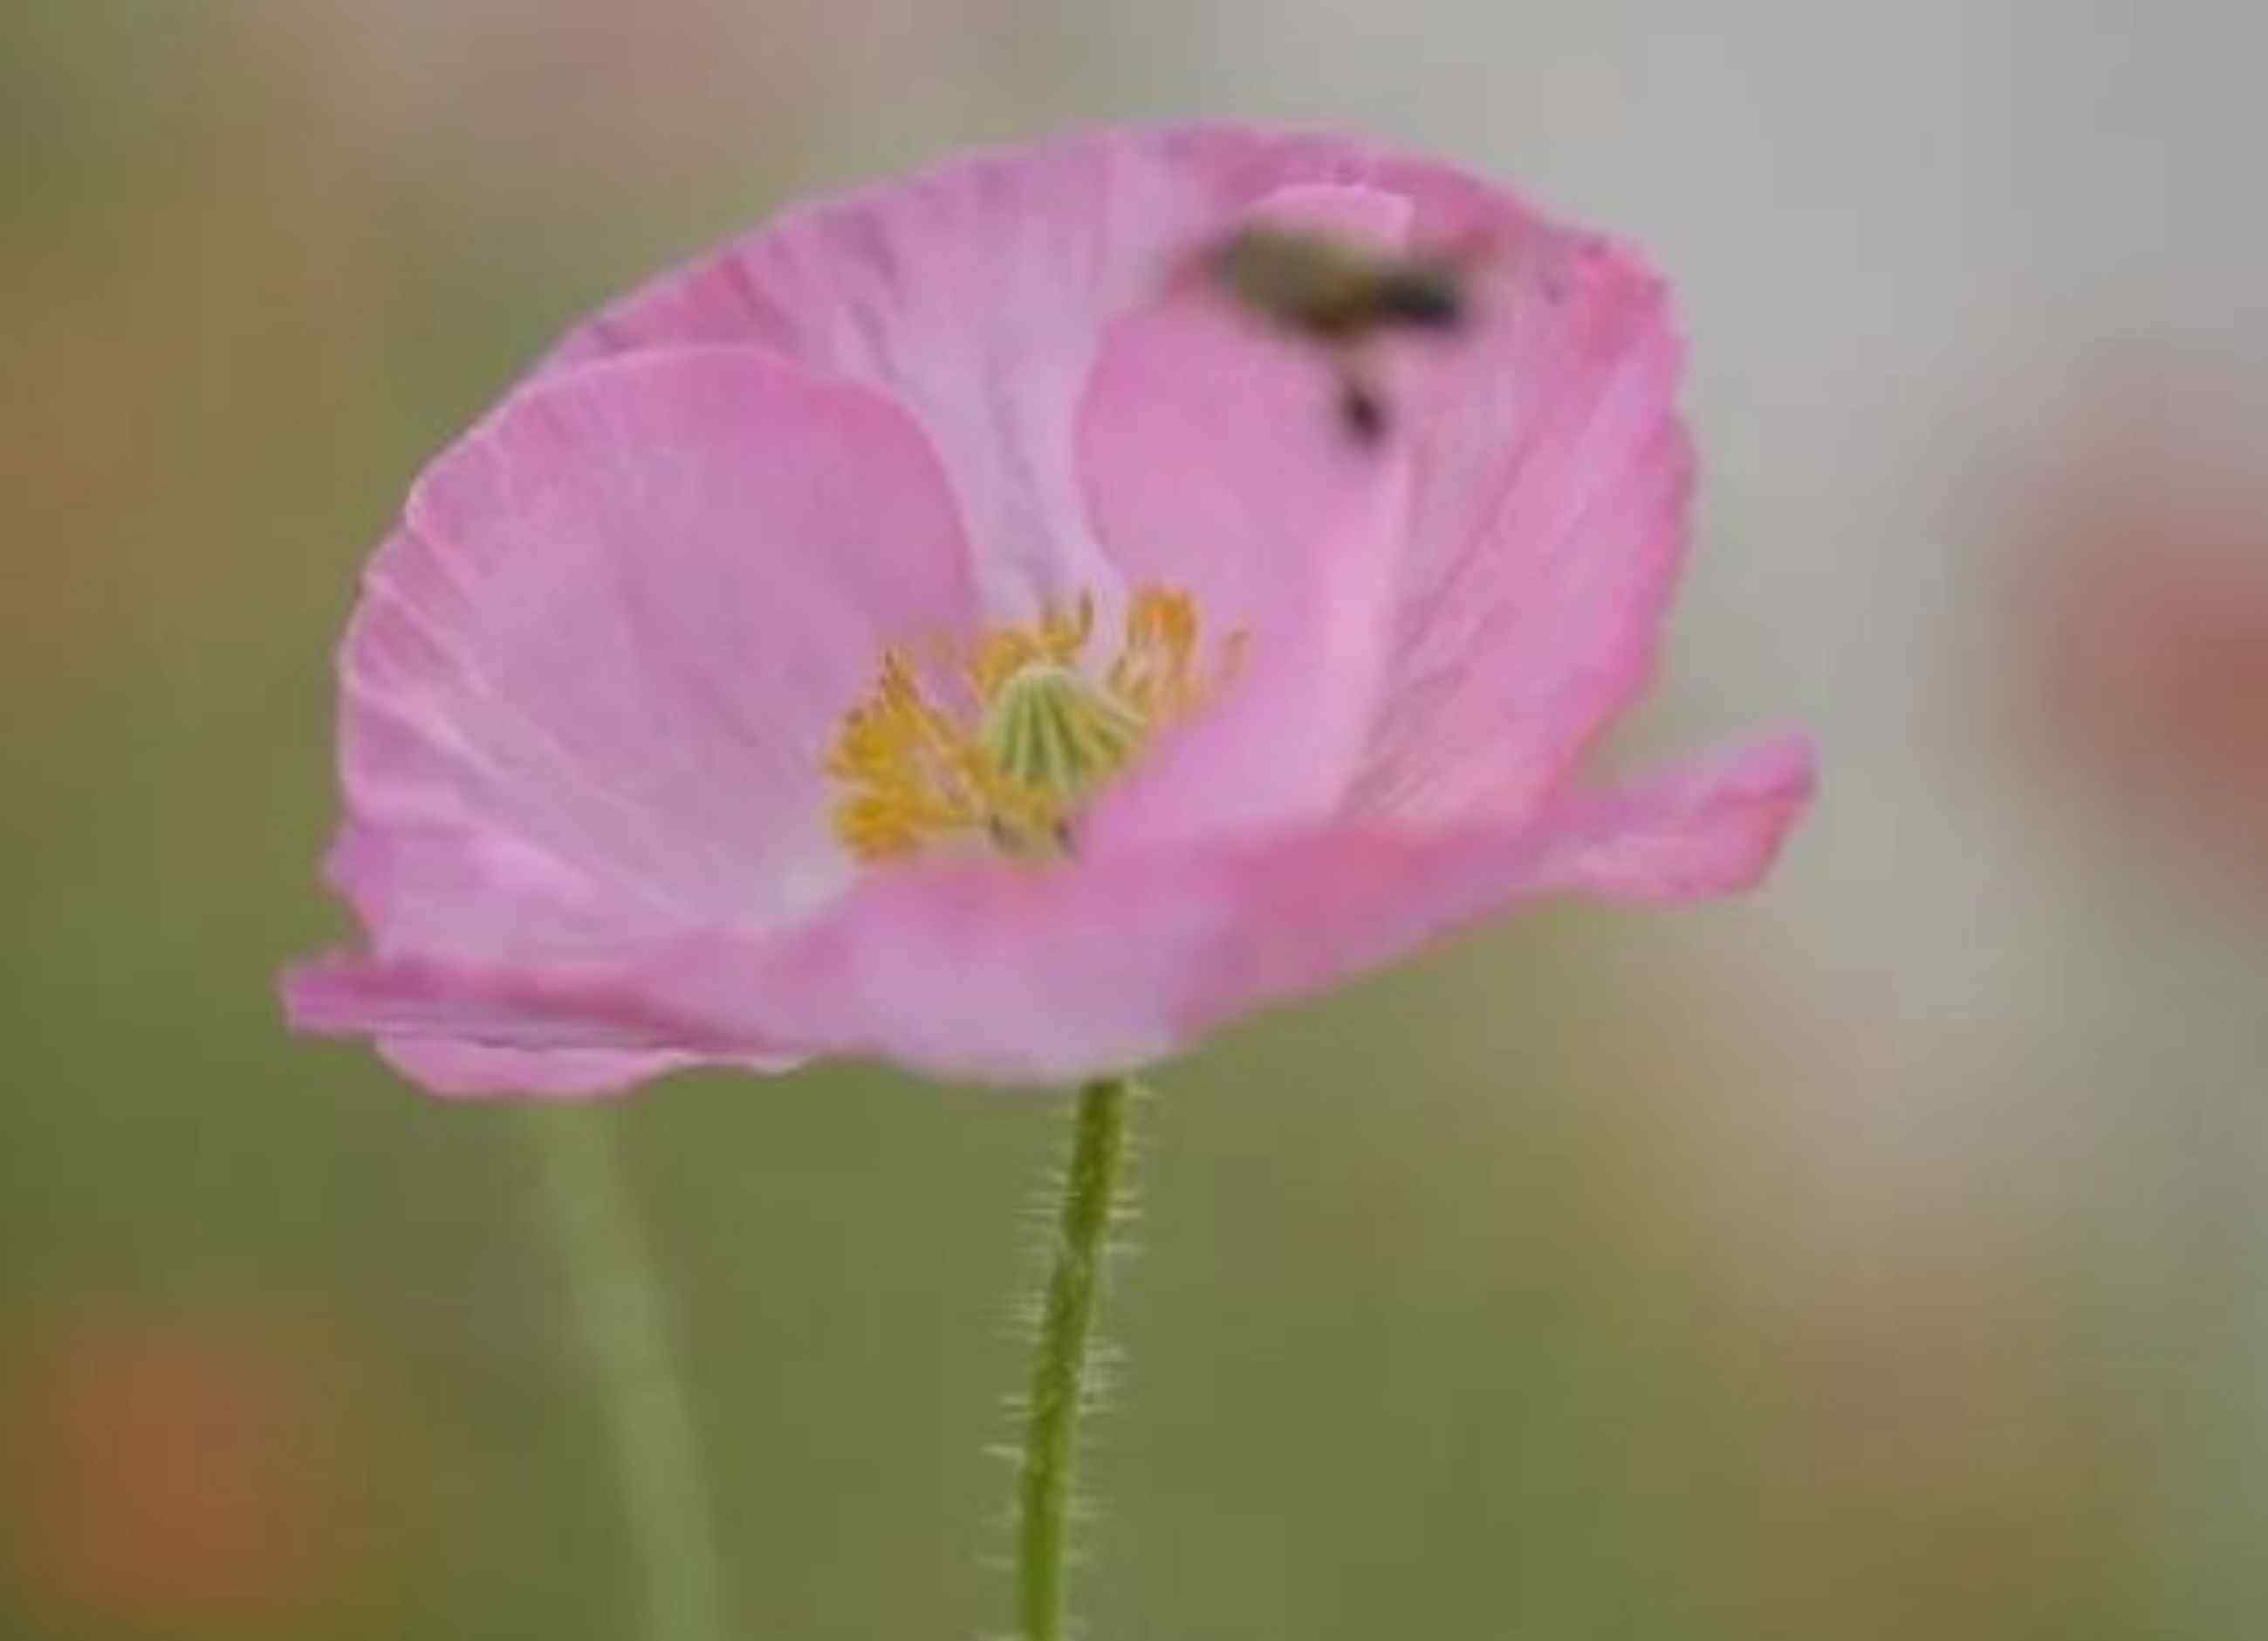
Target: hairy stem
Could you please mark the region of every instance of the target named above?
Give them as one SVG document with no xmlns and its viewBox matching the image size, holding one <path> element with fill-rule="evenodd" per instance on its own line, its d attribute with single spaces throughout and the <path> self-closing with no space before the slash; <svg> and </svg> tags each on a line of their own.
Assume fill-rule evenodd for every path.
<svg viewBox="0 0 2268 1641">
<path fill-rule="evenodd" d="M 1061 1641 L 1065 1623 L 1065 1539 L 1079 1418 L 1084 1409 L 1089 1338 L 1100 1276 L 1124 1152 L 1126 1107 L 1133 1085 L 1126 1078 L 1087 1083 L 1078 1095 L 1074 1143 L 1066 1180 L 1029 1388 L 1018 1494 L 1017 1613 L 1023 1641 Z"/>
<path fill-rule="evenodd" d="M 566 1107 L 530 1114 L 545 1170 L 546 1195 L 592 1370 L 606 1406 L 630 1532 L 643 1572 L 645 1641 L 725 1641 L 721 1572 L 693 1422 L 670 1346 L 664 1301 L 635 1210 L 616 1166 L 611 1127 L 615 1113 L 600 1107 Z"/>
</svg>

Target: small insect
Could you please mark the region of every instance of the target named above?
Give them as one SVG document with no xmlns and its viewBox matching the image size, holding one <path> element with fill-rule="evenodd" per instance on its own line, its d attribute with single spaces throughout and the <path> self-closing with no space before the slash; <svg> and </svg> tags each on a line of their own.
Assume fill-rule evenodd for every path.
<svg viewBox="0 0 2268 1641">
<path fill-rule="evenodd" d="M 1469 318 L 1469 274 L 1475 253 L 1464 247 L 1403 254 L 1379 251 L 1342 236 L 1298 228 L 1256 224 L 1234 232 L 1202 251 L 1198 265 L 1211 282 L 1239 305 L 1282 331 L 1314 344 L 1330 354 L 1341 378 L 1340 411 L 1350 433 L 1359 444 L 1374 445 L 1384 434 L 1389 419 L 1386 402 L 1363 367 L 1362 351 L 1374 338 L 1395 332 L 1453 333 Z"/>
</svg>

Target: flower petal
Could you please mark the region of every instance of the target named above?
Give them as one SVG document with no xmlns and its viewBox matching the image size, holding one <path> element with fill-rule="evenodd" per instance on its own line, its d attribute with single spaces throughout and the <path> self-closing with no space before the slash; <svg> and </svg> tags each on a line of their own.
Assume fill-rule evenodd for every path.
<svg viewBox="0 0 2268 1641">
<path fill-rule="evenodd" d="M 1680 902 L 1739 891 L 1759 879 L 1811 792 L 1811 748 L 1793 736 L 1700 762 L 1614 795 L 1565 798 L 1533 815 L 1431 830 L 1333 826 L 1283 836 L 1134 853 L 1054 874 L 998 870 L 884 875 L 865 885 L 811 932 L 777 945 L 745 983 L 750 1011 L 735 1017 L 743 1034 L 799 1028 L 828 1052 L 867 1052 L 940 1075 L 1017 1083 L 1062 1081 L 1136 1067 L 1182 1049 L 1208 1031 L 1267 1004 L 1309 994 L 1399 960 L 1431 939 L 1530 898 L 1568 892 L 1623 901 Z"/>
<path fill-rule="evenodd" d="M 549 981 L 553 1001 L 541 1001 L 540 984 L 505 970 L 454 970 L 410 960 L 379 963 L 338 955 L 298 967 L 283 982 L 283 1001 L 293 1030 L 323 1034 L 375 1035 L 382 1056 L 399 1071 L 431 1092 L 453 1097 L 516 1093 L 548 1097 L 576 1097 L 614 1093 L 676 1070 L 725 1064 L 763 1073 L 780 1073 L 801 1063 L 802 1056 L 755 1047 L 690 1049 L 671 1041 L 668 1034 L 637 1022 L 638 1003 L 626 991 L 594 991 L 558 975 Z"/>
<path fill-rule="evenodd" d="M 1009 1083 L 1056 1083 L 1141 1066 L 1255 1007 L 1312 992 L 1395 960 L 1431 938 L 1537 894 L 1582 893 L 1618 900 L 1680 901 L 1743 888 L 1759 878 L 1811 791 L 1811 751 L 1800 738 L 1786 738 L 1697 763 L 1613 796 L 1568 798 L 1534 818 L 1425 832 L 1330 828 L 1263 841 L 1153 850 L 1050 872 L 990 865 L 879 872 L 805 931 L 768 940 L 722 931 L 649 946 L 602 975 L 573 982 L 400 965 L 362 968 L 303 982 L 293 1004 L 303 1027 L 462 1038 L 509 1047 L 550 1041 L 572 1049 L 762 1056 L 766 1043 L 794 1041 L 811 1053 L 873 1054 L 932 1074 Z"/>
<path fill-rule="evenodd" d="M 1661 903 L 1703 898 L 1747 888 L 1758 881 L 1772 862 L 1788 829 L 1808 807 L 1815 791 L 1815 754 L 1808 736 L 1786 733 L 1692 758 L 1619 790 L 1564 795 L 1546 811 L 1542 828 L 1543 840 L 1532 869 L 1536 887 L 1611 901 Z"/>
<path fill-rule="evenodd" d="M 395 1070 L 431 1093 L 450 1097 L 532 1096 L 538 1098 L 575 1099 L 616 1093 L 675 1071 L 697 1068 L 711 1062 L 688 1055 L 598 1049 L 522 1049 L 435 1039 L 379 1038 L 378 1051 Z M 799 1063 L 792 1059 L 718 1062 L 762 1072 L 779 1072 Z"/>
<path fill-rule="evenodd" d="M 1326 134 L 1202 125 L 1081 134 L 1020 152 L 975 154 L 902 184 L 807 205 L 634 293 L 564 339 L 548 368 L 621 352 L 718 340 L 765 345 L 824 373 L 878 386 L 911 408 L 941 453 L 968 526 L 985 609 L 997 620 L 1160 575 L 1197 583 L 1216 625 L 1253 628 L 1252 676 L 1202 750 L 1176 754 L 1097 828 L 1106 840 L 1294 821 L 1352 784 L 1359 809 L 1449 819 L 1538 800 L 1642 682 L 1681 542 L 1688 458 L 1668 407 L 1678 362 L 1658 283 L 1629 254 L 1545 220 L 1513 195 L 1452 167 Z M 1366 464 L 1337 437 L 1336 379 L 1318 352 L 1254 337 L 1220 302 L 1163 304 L 1190 252 L 1253 214 L 1271 212 L 1473 255 L 1482 299 L 1475 325 L 1436 354 L 1442 379 L 1410 394 L 1396 456 Z M 1304 679 L 1270 677 L 1270 656 L 1306 657 Z M 1222 755 L 1244 773 L 1231 784 L 1206 774 Z"/>
<path fill-rule="evenodd" d="M 1674 404 L 1683 356 L 1661 280 L 1629 248 L 1549 219 L 1513 193 L 1448 165 L 1324 137 L 1226 127 L 1189 128 L 1164 134 L 1176 163 L 1205 175 L 1217 197 L 1249 204 L 1266 192 L 1329 188 L 1391 196 L 1406 203 L 1405 243 L 1461 256 L 1469 266 L 1469 320 L 1443 349 L 1403 349 L 1391 377 L 1396 458 L 1405 462 L 1394 583 L 1380 599 L 1386 635 L 1374 713 L 1348 799 L 1352 814 L 1444 826 L 1535 806 L 1560 786 L 1597 732 L 1643 689 L 1684 546 L 1692 457 Z"/>
<path fill-rule="evenodd" d="M 1207 207 L 1148 138 L 1122 132 L 1071 138 L 1019 153 L 974 154 L 897 185 L 806 205 L 637 291 L 564 339 L 549 368 L 623 351 L 722 340 L 770 347 L 814 372 L 880 389 L 910 409 L 943 457 L 976 551 L 987 610 L 1008 620 L 1111 585 L 1072 477 L 1072 416 L 1106 320 L 1164 276 L 1168 250 L 1187 241 Z"/>
<path fill-rule="evenodd" d="M 1189 254 L 1270 200 L 1310 219 L 1332 209 L 1299 196 L 1368 198 L 1338 225 L 1447 240 L 1502 214 L 1506 196 L 1462 173 L 1339 136 L 1220 125 L 1163 126 L 1078 133 L 1025 150 L 973 152 L 904 181 L 806 204 L 640 288 L 567 335 L 541 367 L 548 372 L 621 353 L 699 343 L 741 343 L 773 349 L 817 372 L 878 387 L 910 408 L 941 454 L 964 511 L 988 612 L 1003 620 L 1113 585 L 1109 559 L 1097 541 L 1074 470 L 1072 434 L 1104 334 L 1119 316 L 1155 301 L 1185 268 Z M 1333 399 L 1311 362 L 1305 375 L 1322 389 L 1303 406 L 1327 431 Z"/>
<path fill-rule="evenodd" d="M 1680 354 L 1660 283 L 1627 252 L 1548 221 L 1514 196 L 1450 167 L 1327 139 L 1204 127 L 1168 134 L 1174 157 L 1238 216 L 1321 222 L 1356 237 L 1462 256 L 1470 268 L 1469 324 L 1438 346 L 1398 345 L 1368 357 L 1361 369 L 1384 383 L 1394 429 L 1381 450 L 1355 449 L 1338 425 L 1335 362 L 1319 349 L 1242 338 L 1223 304 L 1150 305 L 1119 322 L 1099 359 L 1082 420 L 1081 462 L 1100 535 L 1129 579 L 1171 579 L 1195 587 L 1218 620 L 1250 628 L 1249 674 L 1213 719 L 1182 734 L 1146 777 L 1098 817 L 1097 838 L 1190 836 L 1312 820 L 1342 803 L 1358 815 L 1440 824 L 1534 806 L 1560 784 L 1591 737 L 1642 688 L 1683 543 L 1690 458 L 1672 405 Z"/>
<path fill-rule="evenodd" d="M 647 354 L 560 373 L 524 391 L 431 467 L 411 497 L 401 527 L 374 559 L 342 655 L 342 764 L 350 811 L 332 864 L 382 956 L 444 953 L 459 960 L 563 960 L 689 926 L 776 924 L 802 916 L 846 881 L 850 866 L 829 831 L 822 757 L 839 716 L 867 684 L 884 644 L 974 618 L 967 555 L 936 460 L 904 414 L 869 390 L 821 380 L 755 349 Z"/>
<path fill-rule="evenodd" d="M 1179 729 L 1158 749 L 1155 762 L 1096 816 L 1087 842 L 1106 849 L 1318 822 L 1337 807 L 1353 776 L 1375 703 L 1404 496 L 1405 463 L 1352 438 L 1342 419 L 1339 375 L 1314 346 L 1276 336 L 1203 285 L 1160 295 L 1115 325 L 1097 362 L 1080 414 L 1080 471 L 1099 535 L 1127 584 L 1173 585 L 1193 593 L 1211 635 L 1238 634 L 1241 665 L 1201 718 Z M 1326 224 L 1392 247 L 1407 221 L 1406 201 L 1370 189 L 1308 184 L 1263 195 L 1243 217 Z"/>
<path fill-rule="evenodd" d="M 1683 357 L 1662 285 L 1635 256 L 1597 238 L 1547 226 L 1507 202 L 1498 208 L 1497 233 L 1516 246 L 1483 286 L 1473 330 L 1426 390 L 1414 438 L 1410 509 L 1382 704 L 1352 801 L 1358 812 L 1452 821 L 1464 813 L 1499 813 L 1536 802 L 1562 781 L 1597 732 L 1643 690 L 1684 545 L 1692 457 L 1674 404 Z"/>
</svg>

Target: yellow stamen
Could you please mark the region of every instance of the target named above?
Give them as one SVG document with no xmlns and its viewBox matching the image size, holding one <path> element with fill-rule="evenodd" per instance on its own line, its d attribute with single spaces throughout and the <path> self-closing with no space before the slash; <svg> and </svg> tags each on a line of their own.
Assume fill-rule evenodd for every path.
<svg viewBox="0 0 2268 1641">
<path fill-rule="evenodd" d="M 1130 601 L 1122 645 L 1098 680 L 1080 665 L 1094 624 L 1092 600 L 982 634 L 965 651 L 956 679 L 969 696 L 964 710 L 938 705 L 903 651 L 885 652 L 875 688 L 844 717 L 824 767 L 846 790 L 833 813 L 836 835 L 862 863 L 908 857 L 935 848 L 975 844 L 1023 861 L 1055 859 L 1071 852 L 1078 818 L 1098 793 L 1137 762 L 1160 731 L 1203 709 L 1232 674 L 1242 652 L 1241 633 L 1223 643 L 1210 673 L 1198 667 L 1200 622 L 1194 599 L 1183 592 L 1145 587 Z"/>
</svg>

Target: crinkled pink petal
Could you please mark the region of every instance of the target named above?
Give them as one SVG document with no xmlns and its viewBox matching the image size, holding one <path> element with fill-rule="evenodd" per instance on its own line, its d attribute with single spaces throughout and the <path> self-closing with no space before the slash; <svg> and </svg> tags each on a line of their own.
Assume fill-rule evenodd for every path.
<svg viewBox="0 0 2268 1641">
<path fill-rule="evenodd" d="M 623 352 L 728 342 L 775 349 L 815 372 L 879 388 L 909 408 L 939 451 L 964 511 L 988 608 L 1005 616 L 1111 585 L 1110 561 L 1094 534 L 1072 454 L 1077 413 L 1107 327 L 1130 311 L 1156 301 L 1181 276 L 1189 254 L 1265 201 L 1366 184 L 1388 200 L 1410 195 L 1428 227 L 1473 221 L 1490 191 L 1458 173 L 1334 135 L 1197 125 L 1085 131 L 1027 149 L 970 153 L 901 181 L 800 206 L 633 292 L 568 335 L 546 362 L 548 371 Z"/>
<path fill-rule="evenodd" d="M 1467 259 L 1471 315 L 1449 348 L 1402 350 L 1391 363 L 1396 428 L 1389 459 L 1407 466 L 1395 526 L 1395 582 L 1380 600 L 1384 660 L 1347 807 L 1352 815 L 1445 824 L 1536 804 L 1561 785 L 1596 733 L 1645 688 L 1685 543 L 1691 454 L 1674 404 L 1683 359 L 1662 282 L 1628 248 L 1542 216 L 1515 194 L 1448 165 L 1310 136 L 1202 126 L 1160 134 L 1180 162 L 1202 170 L 1223 195 L 1251 199 L 1262 177 L 1277 191 L 1330 187 L 1404 202 L 1403 241 Z"/>
<path fill-rule="evenodd" d="M 1307 820 L 1352 784 L 1360 812 L 1453 819 L 1540 799 L 1645 679 L 1683 541 L 1689 459 L 1671 408 L 1679 357 L 1659 282 L 1625 250 L 1546 220 L 1515 196 L 1454 167 L 1329 135 L 1202 125 L 1083 133 L 1027 151 L 960 158 L 905 183 L 803 207 L 635 293 L 568 337 L 552 367 L 609 353 L 729 339 L 777 349 L 815 370 L 880 387 L 909 406 L 939 449 L 968 524 L 987 608 L 998 616 L 1166 574 L 1198 584 L 1214 625 L 1254 628 L 1250 680 L 1191 751 L 1171 754 L 1099 825 L 1103 841 Z M 1392 454 L 1370 464 L 1335 438 L 1336 383 L 1314 351 L 1259 340 L 1219 302 L 1170 300 L 1192 249 L 1263 213 L 1471 255 L 1477 322 L 1419 371 Z M 1232 787 L 1210 774 L 1217 756 L 1250 773 Z M 1287 654 L 1307 662 L 1297 680 L 1267 670 Z"/>
<path fill-rule="evenodd" d="M 1533 872 L 1536 887 L 1615 901 L 1667 904 L 1744 889 L 1762 879 L 1787 831 L 1813 801 L 1816 758 L 1808 737 L 1793 732 L 1737 745 L 1677 763 L 1624 788 L 1564 793 L 1545 811 Z"/>
<path fill-rule="evenodd" d="M 468 1099 L 511 1094 L 560 1099 L 586 1098 L 616 1093 L 676 1071 L 723 1063 L 766 1074 L 784 1071 L 801 1063 L 794 1056 L 709 1056 L 684 1054 L 552 1048 L 517 1049 L 440 1039 L 380 1037 L 378 1050 L 389 1064 L 431 1093 Z"/>
<path fill-rule="evenodd" d="M 1594 734 L 1644 689 L 1686 541 L 1692 455 L 1675 405 L 1683 355 L 1660 283 L 1630 254 L 1594 238 L 1546 226 L 1507 210 L 1498 231 L 1522 247 L 1482 289 L 1475 326 L 1426 386 L 1410 446 L 1413 470 L 1399 587 L 1390 614 L 1390 662 L 1352 806 L 1359 812 L 1443 819 L 1534 802 L 1560 784 Z"/>
<path fill-rule="evenodd" d="M 1195 177 L 1168 164 L 1154 143 L 1137 136 L 1104 134 L 1020 152 L 972 155 L 902 182 L 799 208 L 623 299 L 570 335 L 553 355 L 549 369 L 608 354 L 721 341 L 771 347 L 812 371 L 885 391 L 918 421 L 944 460 L 968 526 L 988 608 L 1005 617 L 1109 586 L 1110 573 L 1090 533 L 1071 460 L 1072 416 L 1106 321 L 1164 277 L 1167 254 L 1197 233 L 1210 210 Z"/>
<path fill-rule="evenodd" d="M 1088 839 L 1096 849 L 1318 823 L 1336 810 L 1356 770 L 1377 697 L 1387 629 L 1380 618 L 1394 587 L 1406 489 L 1406 466 L 1351 441 L 1341 418 L 1337 374 L 1314 347 L 1274 337 L 1200 283 L 1142 305 L 1114 325 L 1090 380 L 1081 415 L 1079 458 L 1089 504 L 1106 551 L 1129 584 L 1176 586 L 1195 594 L 1214 643 L 1237 634 L 1241 664 L 1202 719 L 1178 729 L 1092 821 Z M 1362 188 L 1306 186 L 1261 197 L 1244 218 L 1319 224 L 1395 247 L 1407 219 L 1406 202 Z"/>
<path fill-rule="evenodd" d="M 646 998 L 670 991 L 675 969 L 657 966 L 631 977 L 588 967 L 439 964 L 413 957 L 373 960 L 341 953 L 299 965 L 282 982 L 284 1006 L 295 1029 L 318 1034 L 372 1036 L 386 1060 L 431 1092 L 453 1097 L 518 1093 L 570 1098 L 615 1093 L 674 1071 L 720 1064 L 770 1074 L 791 1070 L 806 1058 L 739 1033 L 722 1039 L 703 1034 Z M 735 937 L 672 936 L 660 949 L 716 950 Z M 631 960 L 644 948 L 629 943 L 609 955 L 613 966 Z"/>
<path fill-rule="evenodd" d="M 537 981 L 505 969 L 440 969 L 409 959 L 382 963 L 342 955 L 300 965 L 284 982 L 284 1002 L 295 1030 L 373 1036 L 385 1060 L 430 1092 L 446 1096 L 471 1097 L 512 1093 L 569 1099 L 613 1093 L 678 1070 L 721 1065 L 775 1074 L 801 1064 L 803 1056 L 748 1043 L 688 1047 L 682 1031 L 635 1024 L 640 1006 L 630 991 L 578 986 L 563 970 L 541 971 Z"/>
<path fill-rule="evenodd" d="M 843 887 L 851 868 L 828 828 L 822 756 L 842 712 L 869 685 L 882 645 L 911 632 L 965 630 L 976 609 L 966 547 L 935 457 L 904 413 L 866 388 L 821 379 L 758 349 L 704 349 L 593 364 L 527 388 L 434 463 L 411 496 L 401 527 L 374 558 L 342 654 L 342 769 L 350 811 L 330 864 L 379 956 L 557 966 L 694 926 L 777 924 L 800 917 Z M 561 1086 L 614 1081 L 630 1067 L 591 1064 L 550 1076 Z M 510 1066 L 438 1078 L 501 1081 Z"/>
<path fill-rule="evenodd" d="M 437 1035 L 507 1046 L 552 1041 L 638 1053 L 677 1045 L 709 1059 L 791 1036 L 815 1053 L 875 1054 L 931 1073 L 1009 1083 L 1063 1081 L 1137 1067 L 1254 1008 L 1316 990 L 1395 960 L 1430 938 L 1535 894 L 1577 892 L 1624 901 L 1679 901 L 1746 888 L 1762 875 L 1812 789 L 1808 745 L 1790 738 L 1703 761 L 1611 795 L 1562 799 L 1536 819 L 1430 832 L 1335 827 L 1277 840 L 1129 854 L 1077 871 L 1035 872 L 1004 865 L 877 874 L 808 930 L 768 941 L 722 931 L 630 952 L 615 969 L 573 981 L 402 965 L 346 965 L 310 973 L 294 1005 L 312 1029 Z"/>
<path fill-rule="evenodd" d="M 1429 939 L 1537 894 L 1579 892 L 1623 901 L 1679 902 L 1747 887 L 1761 876 L 1811 791 L 1809 746 L 1793 739 L 1698 763 L 1610 796 L 1563 799 L 1542 813 L 1432 830 L 1335 825 L 1296 835 L 1155 851 L 1048 874 L 1002 871 L 887 875 L 861 885 L 843 910 L 773 954 L 751 990 L 762 1003 L 740 1018 L 759 1028 L 794 1020 L 832 1050 L 874 1053 L 939 1074 L 1012 1083 L 1058 1081 L 1141 1065 L 1263 1004 L 1309 993 L 1396 960 Z"/>
<path fill-rule="evenodd" d="M 675 954 L 759 949 L 743 931 L 688 931 L 623 945 L 603 964 L 534 966 L 402 956 L 373 959 L 338 953 L 297 966 L 283 981 L 284 1000 L 295 1028 L 323 1035 L 367 1034 L 409 1043 L 445 1044 L 511 1052 L 716 1059 L 768 1054 L 742 1025 L 710 1031 L 696 1022 L 711 1005 L 693 1006 L 698 968 L 680 968 Z"/>
<path fill-rule="evenodd" d="M 382 947 L 497 954 L 525 942 L 534 908 L 542 943 L 599 949 L 611 935 L 719 922 L 775 923 L 802 915 L 843 886 L 850 867 L 828 828 L 823 755 L 843 711 L 869 686 L 883 645 L 909 634 L 965 629 L 975 609 L 965 548 L 938 469 L 917 429 L 885 399 L 749 350 L 709 350 L 600 363 L 531 386 L 433 464 L 411 496 L 401 528 L 374 559 L 342 654 L 342 762 L 350 818 L 334 864 Z"/>
<path fill-rule="evenodd" d="M 1324 184 L 1380 193 L 1407 202 L 1406 242 L 1466 255 L 1471 270 L 1472 319 L 1448 349 L 1405 349 L 1410 369 L 1396 372 L 1396 457 L 1409 463 L 1396 585 L 1385 603 L 1387 664 L 1352 794 L 1353 813 L 1444 823 L 1539 802 L 1562 783 L 1595 733 L 1644 688 L 1684 546 L 1691 457 L 1674 404 L 1683 355 L 1660 280 L 1627 247 L 1546 218 L 1510 191 L 1448 165 L 1314 136 L 1209 125 L 1155 133 L 1178 162 L 1203 172 L 1226 198 Z"/>
</svg>

